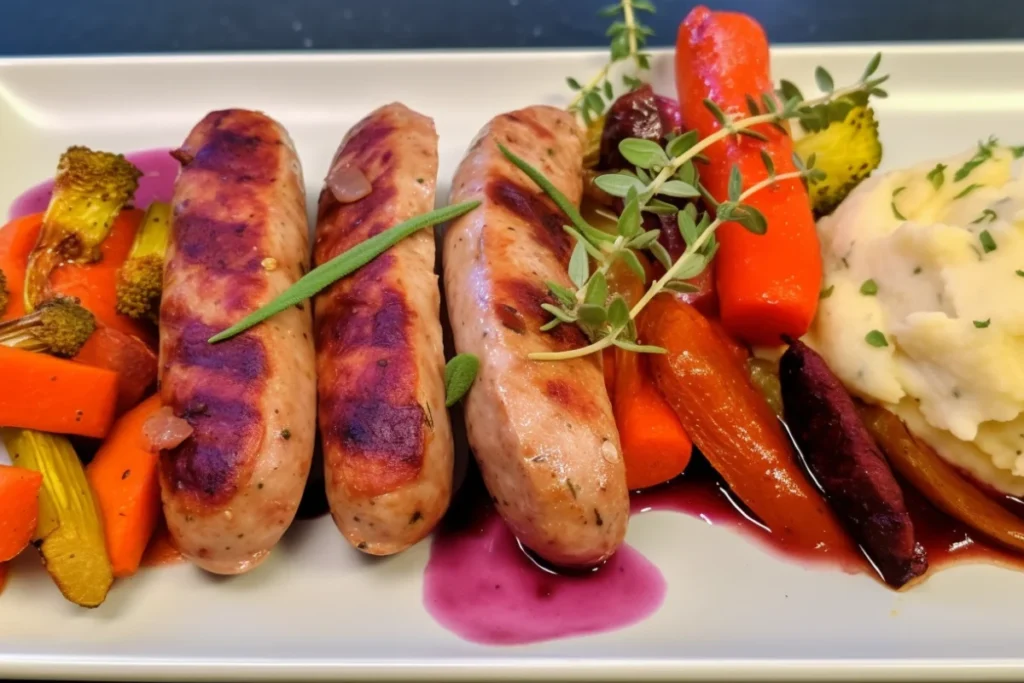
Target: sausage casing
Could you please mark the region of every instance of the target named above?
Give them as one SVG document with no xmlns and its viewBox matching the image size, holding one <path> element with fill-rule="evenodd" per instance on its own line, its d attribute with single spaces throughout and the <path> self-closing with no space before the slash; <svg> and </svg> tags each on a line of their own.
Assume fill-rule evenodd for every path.
<svg viewBox="0 0 1024 683">
<path fill-rule="evenodd" d="M 357 548 L 373 555 L 388 555 L 408 547 L 430 532 L 446 511 L 452 494 L 453 442 L 444 396 L 444 359 L 433 231 L 427 228 L 409 236 L 359 270 L 323 291 L 315 300 L 319 417 L 328 498 L 334 520 L 342 534 Z M 433 209 L 438 162 L 436 134 L 432 120 L 396 102 L 377 109 L 355 126 L 342 142 L 332 163 L 331 174 L 347 167 L 369 179 L 372 189 L 367 196 L 350 203 L 340 203 L 328 184 L 320 195 L 314 256 L 317 266 L 392 226 Z"/>
<path fill-rule="evenodd" d="M 268 302 L 292 285 L 308 269 L 309 243 L 302 172 L 290 138 L 280 124 L 257 112 L 234 109 L 210 113 L 197 124 L 175 155 L 184 164 L 174 188 L 172 228 L 166 259 L 160 321 L 160 391 L 162 403 L 191 424 L 194 433 L 179 446 L 161 454 L 160 478 L 164 510 L 170 532 L 183 554 L 207 571 L 223 574 L 242 573 L 261 563 L 295 516 L 310 466 L 315 430 L 315 390 L 313 344 L 309 306 L 296 306 L 227 341 L 211 345 L 208 338 Z"/>
<path fill-rule="evenodd" d="M 546 289 L 546 280 L 571 287 L 566 270 L 573 243 L 563 228 L 568 218 L 498 149 L 498 142 L 539 170 L 573 202 L 579 202 L 582 192 L 582 144 L 573 116 L 552 107 L 535 106 L 493 118 L 480 133 L 457 170 L 453 183 L 451 203 L 479 199 L 482 206 L 452 222 L 444 238 L 445 291 L 457 351 L 478 355 L 481 369 L 465 403 L 468 436 L 486 485 L 506 523 L 525 545 L 553 564 L 568 566 L 594 565 L 610 556 L 622 542 L 628 522 L 628 495 L 617 430 L 603 380 L 599 355 L 559 362 L 540 362 L 526 358 L 532 352 L 565 350 L 586 345 L 587 340 L 576 326 L 563 324 L 546 333 L 538 329 L 551 318 L 540 305 L 555 302 Z"/>
</svg>

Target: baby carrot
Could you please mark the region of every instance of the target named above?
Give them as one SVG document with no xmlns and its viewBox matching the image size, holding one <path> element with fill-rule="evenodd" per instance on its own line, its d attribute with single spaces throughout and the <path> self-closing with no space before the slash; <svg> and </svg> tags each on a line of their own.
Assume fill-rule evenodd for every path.
<svg viewBox="0 0 1024 683">
<path fill-rule="evenodd" d="M 116 578 L 130 576 L 136 572 L 157 523 L 160 507 L 160 497 L 157 468 L 158 455 L 150 451 L 143 436 L 143 423 L 161 407 L 159 396 L 155 394 L 128 412 L 115 423 L 109 435 L 85 471 L 99 507 L 104 527 L 107 551 Z"/>
<path fill-rule="evenodd" d="M 642 489 L 666 482 L 681 474 L 690 460 L 692 444 L 677 416 L 655 385 L 648 366 L 649 358 L 644 354 L 618 350 L 616 354 L 616 374 L 614 400 L 614 411 L 626 469 L 627 485 L 630 490 Z"/>
<path fill-rule="evenodd" d="M 643 342 L 664 347 L 668 353 L 649 356 L 655 381 L 694 443 L 740 499 L 787 545 L 816 554 L 850 550 L 850 542 L 823 498 L 804 473 L 770 406 L 749 381 L 747 373 L 704 317 L 696 309 L 668 295 L 656 296 L 639 317 L 639 331 Z"/>
<path fill-rule="evenodd" d="M 25 468 L 0 465 L 0 563 L 13 559 L 29 544 L 35 534 L 39 510 L 38 495 L 42 480 L 42 474 Z"/>
<path fill-rule="evenodd" d="M 807 331 L 816 311 L 822 275 L 821 255 L 809 199 L 802 181 L 794 178 L 776 184 L 750 197 L 746 202 L 760 210 L 767 220 L 767 234 L 754 235 L 736 223 L 727 223 L 716 231 L 721 245 L 716 261 L 716 284 L 722 322 L 728 331 L 749 344 L 778 345 L 783 335 L 799 337 Z M 770 76 L 768 42 L 759 23 L 740 13 L 713 12 L 700 5 L 691 11 L 679 28 L 676 52 L 676 78 L 684 124 L 704 138 L 718 131 L 721 125 L 703 101 L 711 99 L 729 116 L 750 116 L 746 97 L 760 101 L 762 95 L 774 93 Z M 768 123 L 752 128 L 766 138 L 766 142 L 745 136 L 730 136 L 704 150 L 709 162 L 700 166 L 700 181 L 719 202 L 727 197 L 730 174 L 734 166 L 741 171 L 744 189 L 768 177 L 761 153 L 770 155 L 778 175 L 795 171 L 792 138 Z"/>
<path fill-rule="evenodd" d="M 3 379 L 4 391 L 0 392 L 0 426 L 24 428 L 41 431 L 101 438 L 105 436 L 113 419 L 117 398 L 117 374 L 111 371 L 97 368 L 47 355 L 4 346 L 0 346 L 0 375 Z"/>
</svg>

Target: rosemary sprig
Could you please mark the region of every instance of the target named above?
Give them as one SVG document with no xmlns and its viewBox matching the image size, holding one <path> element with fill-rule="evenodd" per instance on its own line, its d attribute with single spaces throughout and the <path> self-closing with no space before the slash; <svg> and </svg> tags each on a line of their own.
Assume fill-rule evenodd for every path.
<svg viewBox="0 0 1024 683">
<path fill-rule="evenodd" d="M 469 212 L 479 206 L 480 201 L 468 201 L 429 212 L 400 223 L 362 242 L 325 263 L 312 270 L 271 301 L 228 328 L 208 339 L 211 344 L 226 340 L 241 333 L 278 313 L 311 297 L 335 282 L 365 265 L 398 242 L 424 228 L 443 223 Z"/>
<path fill-rule="evenodd" d="M 647 39 L 654 31 L 637 19 L 637 12 L 655 13 L 655 9 L 650 0 L 621 0 L 599 11 L 601 16 L 616 18 L 606 33 L 611 39 L 609 61 L 585 85 L 571 77 L 567 79 L 568 86 L 577 93 L 567 108 L 581 116 L 585 124 L 589 126 L 593 120 L 601 116 L 614 97 L 614 88 L 609 77 L 612 66 L 619 61 L 632 60 L 638 73 L 650 69 L 650 55 L 643 52 Z M 623 85 L 629 89 L 637 88 L 642 83 L 637 75 L 625 74 L 623 78 Z"/>
</svg>

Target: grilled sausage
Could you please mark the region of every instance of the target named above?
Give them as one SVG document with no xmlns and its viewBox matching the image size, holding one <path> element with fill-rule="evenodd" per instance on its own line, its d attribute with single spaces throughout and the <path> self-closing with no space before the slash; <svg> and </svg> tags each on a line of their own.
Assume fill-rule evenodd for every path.
<svg viewBox="0 0 1024 683">
<path fill-rule="evenodd" d="M 347 540 L 359 549 L 374 555 L 395 554 L 426 536 L 445 513 L 452 493 L 453 446 L 444 393 L 444 355 L 439 314 L 440 300 L 432 230 L 423 230 L 402 241 L 358 271 L 322 292 L 315 300 L 319 417 L 328 498 L 334 521 Z M 438 162 L 437 137 L 432 120 L 396 103 L 375 110 L 348 133 L 335 157 L 328 177 L 361 172 L 372 188 L 369 194 L 351 203 L 340 203 L 329 183 L 320 194 L 314 257 L 317 266 L 398 223 L 433 209 Z"/>
<path fill-rule="evenodd" d="M 160 481 L 168 527 L 182 553 L 201 567 L 216 574 L 240 574 L 260 564 L 294 518 L 310 468 L 315 430 L 315 391 L 312 331 L 309 307 L 296 306 L 229 340 L 211 346 L 206 339 L 274 298 L 295 282 L 308 268 L 308 234 L 302 173 L 291 141 L 283 127 L 262 114 L 241 109 L 209 113 L 192 131 L 175 155 L 184 165 L 174 188 L 172 228 L 166 260 L 160 322 L 161 401 L 192 426 L 194 434 L 176 448 L 161 454 Z"/>
<path fill-rule="evenodd" d="M 551 107 L 535 106 L 493 118 L 480 133 L 455 174 L 451 202 L 479 199 L 483 205 L 451 223 L 444 239 L 445 292 L 457 351 L 476 354 L 482 365 L 465 403 L 468 435 L 486 485 L 501 515 L 521 542 L 548 561 L 561 566 L 590 566 L 611 556 L 623 540 L 628 520 L 628 492 L 612 410 L 604 387 L 599 355 L 562 362 L 540 362 L 527 359 L 530 352 L 568 350 L 588 343 L 576 326 L 561 325 L 548 332 L 538 330 L 550 318 L 540 304 L 555 303 L 544 284 L 547 280 L 571 287 L 566 270 L 573 243 L 562 229 L 568 220 L 547 197 L 500 153 L 498 142 L 539 170 L 572 201 L 579 202 L 582 191 L 582 146 L 578 129 L 571 115 Z"/>
<path fill-rule="evenodd" d="M 927 560 L 924 548 L 916 540 L 913 523 L 906 507 L 902 491 L 880 450 L 862 421 L 853 400 L 821 356 L 801 341 L 795 339 L 780 360 L 780 379 L 786 420 L 811 470 L 821 485 L 831 506 L 872 560 L 887 583 L 898 588 L 927 570 Z"/>
</svg>

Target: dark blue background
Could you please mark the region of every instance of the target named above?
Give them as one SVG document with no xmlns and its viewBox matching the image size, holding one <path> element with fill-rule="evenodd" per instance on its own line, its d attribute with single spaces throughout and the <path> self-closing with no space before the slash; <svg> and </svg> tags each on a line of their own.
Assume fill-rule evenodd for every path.
<svg viewBox="0 0 1024 683">
<path fill-rule="evenodd" d="M 596 18 L 596 9 L 613 0 L 0 0 L 0 54 L 16 55 L 235 50 L 370 49 L 593 46 L 605 44 L 606 19 Z M 1024 0 L 711 0 L 710 7 L 745 11 L 757 17 L 766 26 L 770 39 L 779 42 L 1024 38 Z M 691 0 L 653 0 L 659 11 L 649 22 L 657 31 L 654 43 L 672 43 L 679 20 L 695 2 Z"/>
</svg>

